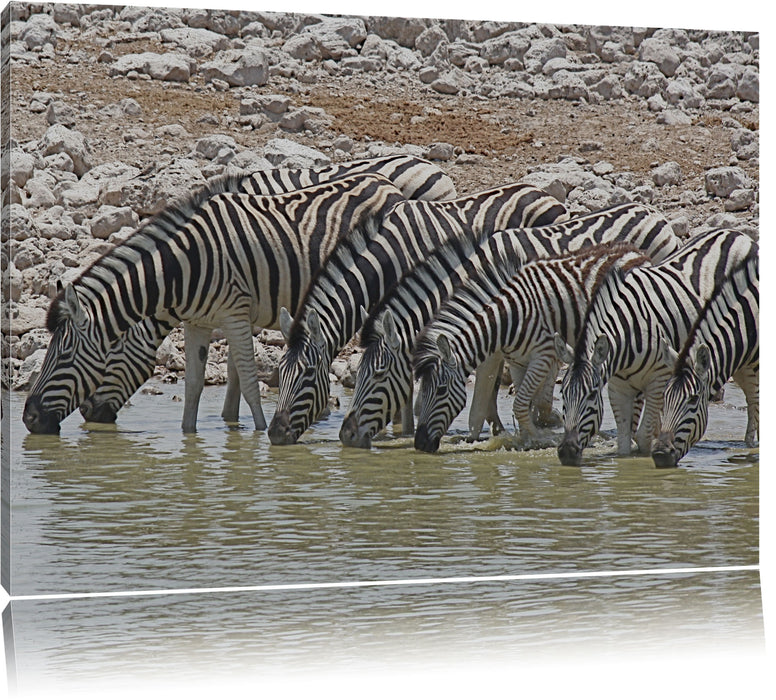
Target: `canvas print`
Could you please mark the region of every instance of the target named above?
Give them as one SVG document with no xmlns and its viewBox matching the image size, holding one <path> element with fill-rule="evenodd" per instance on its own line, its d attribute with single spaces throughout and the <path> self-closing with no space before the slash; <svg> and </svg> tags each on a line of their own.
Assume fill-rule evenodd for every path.
<svg viewBox="0 0 776 700">
<path fill-rule="evenodd" d="M 565 658 L 643 660 L 654 653 L 759 655 L 764 646 L 759 564 L 759 34 L 757 28 L 645 27 L 321 13 L 14 2 L 3 9 L 2 448 L 2 584 L 10 599 L 3 616 L 7 674 L 15 693 L 77 692 L 116 678 L 148 685 L 246 677 L 280 688 L 306 674 L 489 664 L 526 673 Z"/>
</svg>

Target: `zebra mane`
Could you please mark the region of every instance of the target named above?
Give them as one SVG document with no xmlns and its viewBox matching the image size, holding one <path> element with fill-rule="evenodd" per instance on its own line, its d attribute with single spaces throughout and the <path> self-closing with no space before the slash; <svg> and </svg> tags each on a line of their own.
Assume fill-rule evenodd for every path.
<svg viewBox="0 0 776 700">
<path fill-rule="evenodd" d="M 417 337 L 415 343 L 412 364 L 414 373 L 416 378 L 420 379 L 436 367 L 439 361 L 439 353 L 436 341 L 436 334 L 432 334 L 429 326 L 426 326 Z"/>
<path fill-rule="evenodd" d="M 710 311 L 720 299 L 730 293 L 734 278 L 753 264 L 759 265 L 759 257 L 756 251 L 747 256 L 732 268 L 725 277 L 715 288 L 696 318 L 681 349 L 678 354 L 673 370 L 674 376 L 680 376 L 688 365 L 690 361 L 689 354 L 696 340 L 700 329 L 706 320 Z"/>
<path fill-rule="evenodd" d="M 448 240 L 425 260 L 408 270 L 389 287 L 383 297 L 373 308 L 364 322 L 360 335 L 360 343 L 362 348 L 366 348 L 369 344 L 376 341 L 378 337 L 378 326 L 381 322 L 381 317 L 385 309 L 389 307 L 397 291 L 413 279 L 421 279 L 425 276 L 435 272 L 438 277 L 446 277 L 450 268 L 454 268 L 476 252 L 482 244 L 473 239 L 462 237 L 455 237 Z"/>
<path fill-rule="evenodd" d="M 156 214 L 132 233 L 124 242 L 130 242 L 136 236 L 145 234 L 154 237 L 166 237 L 169 230 L 167 223 L 188 219 L 207 201 L 215 195 L 226 193 L 237 193 L 245 191 L 242 185 L 245 174 L 227 174 L 212 178 L 203 185 Z M 70 317 L 63 302 L 64 288 L 58 291 L 49 308 L 46 323 L 48 330 L 52 332 Z M 102 265 L 106 257 L 111 256 L 116 246 L 114 246 L 81 272 L 73 283 L 78 284 L 96 268 Z"/>
<path fill-rule="evenodd" d="M 304 341 L 306 325 L 305 319 L 308 306 L 317 294 L 324 293 L 329 281 L 335 281 L 340 278 L 337 272 L 340 263 L 344 263 L 348 258 L 353 259 L 364 253 L 370 241 L 374 239 L 380 228 L 383 218 L 383 214 L 372 214 L 353 226 L 351 230 L 342 238 L 338 241 L 326 260 L 312 275 L 309 283 L 296 311 L 287 342 L 287 346 L 289 350 L 296 348 Z"/>
<path fill-rule="evenodd" d="M 632 270 L 646 264 L 651 263 L 651 258 L 644 252 L 642 255 L 628 259 L 622 264 L 616 264 L 617 260 L 613 261 L 612 265 L 602 268 L 593 283 L 589 302 L 581 322 L 574 348 L 574 366 L 580 361 L 584 352 L 585 339 L 598 299 L 604 291 L 613 284 L 617 285 L 621 284 Z M 594 247 L 606 249 L 608 244 L 601 244 Z M 618 245 L 626 246 L 633 248 L 630 244 L 624 243 Z"/>
</svg>

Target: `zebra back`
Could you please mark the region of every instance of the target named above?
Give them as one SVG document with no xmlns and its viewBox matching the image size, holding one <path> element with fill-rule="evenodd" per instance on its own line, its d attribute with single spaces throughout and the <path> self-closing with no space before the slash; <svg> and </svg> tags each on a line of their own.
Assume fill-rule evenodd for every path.
<svg viewBox="0 0 776 700">
<path fill-rule="evenodd" d="M 457 196 L 453 180 L 436 165 L 427 160 L 409 155 L 399 154 L 383 157 L 357 160 L 318 168 L 302 169 L 278 168 L 256 171 L 240 178 L 236 191 L 259 195 L 283 193 L 351 175 L 362 173 L 379 174 L 392 181 L 407 199 L 412 199 L 433 201 L 451 199 Z"/>
<path fill-rule="evenodd" d="M 543 259 L 532 259 L 517 269 L 512 265 L 482 265 L 458 283 L 417 337 L 413 363 L 418 373 L 422 374 L 431 354 L 438 354 L 436 339 L 443 333 L 447 334 L 461 367 L 461 371 L 467 375 L 489 356 L 501 351 L 509 353 L 521 346 L 536 342 L 540 327 L 550 341 L 556 332 L 566 339 L 575 338 L 592 291 L 604 277 L 616 269 L 624 273 L 650 263 L 651 259 L 628 241 L 612 244 L 601 244 Z"/>
</svg>

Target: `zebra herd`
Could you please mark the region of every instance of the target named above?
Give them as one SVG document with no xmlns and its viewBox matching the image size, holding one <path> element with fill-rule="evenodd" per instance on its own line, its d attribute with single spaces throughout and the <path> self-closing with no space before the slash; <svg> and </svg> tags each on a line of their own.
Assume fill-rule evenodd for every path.
<svg viewBox="0 0 776 700">
<path fill-rule="evenodd" d="M 547 445 L 552 435 L 543 429 L 562 421 L 564 433 L 557 451 L 562 464 L 577 464 L 601 425 L 606 384 L 616 424 L 618 453 L 651 452 L 656 466 L 675 466 L 706 429 L 709 399 L 731 376 L 742 386 L 748 406 L 747 446 L 758 438 L 758 246 L 750 236 L 728 229 L 712 230 L 682 242 L 662 214 L 635 202 L 572 218 L 562 203 L 535 187 L 516 183 L 457 198 L 452 180 L 433 163 L 410 156 L 391 156 L 318 169 L 265 171 L 248 175 L 222 177 L 155 217 L 89 267 L 52 302 L 46 322 L 52 337 L 41 371 L 29 393 L 22 420 L 32 433 L 58 433 L 61 421 L 79 407 L 87 420 L 111 423 L 130 396 L 152 375 L 158 346 L 175 326 L 184 325 L 186 371 L 182 429 L 195 431 L 211 332 L 220 327 L 229 345 L 228 382 L 222 418 L 237 422 L 241 395 L 247 400 L 256 430 L 266 430 L 272 444 L 293 444 L 328 407 L 330 363 L 350 340 L 359 335 L 363 351 L 351 404 L 339 432 L 345 446 L 364 447 L 393 420 L 393 434 L 413 434 L 416 449 L 435 452 L 453 420 L 466 407 L 466 377 L 477 372 L 469 416 L 469 441 L 478 439 L 487 420 L 494 435 L 504 430 L 495 405 L 505 363 L 515 384 L 514 415 L 521 444 L 527 448 Z M 252 339 L 253 326 L 280 329 L 288 347 L 280 359 L 277 407 L 268 425 L 262 409 Z M 569 365 L 561 383 L 562 419 L 553 409 L 553 390 L 562 365 Z"/>
</svg>

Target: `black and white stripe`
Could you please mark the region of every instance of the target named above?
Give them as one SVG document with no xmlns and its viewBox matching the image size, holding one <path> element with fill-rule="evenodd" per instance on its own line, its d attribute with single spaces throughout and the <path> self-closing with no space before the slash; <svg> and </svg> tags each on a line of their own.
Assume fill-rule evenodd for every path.
<svg viewBox="0 0 776 700">
<path fill-rule="evenodd" d="M 385 427 L 391 416 L 411 405 L 413 388 L 412 357 L 416 337 L 455 286 L 467 278 L 474 263 L 466 259 L 472 255 L 515 258 L 517 254 L 505 255 L 498 250 L 504 247 L 513 248 L 526 258 L 558 255 L 566 251 L 577 251 L 590 246 L 626 241 L 641 249 L 654 260 L 662 260 L 680 247 L 681 243 L 666 219 L 651 208 L 639 204 L 629 203 L 575 218 L 566 222 L 535 228 L 510 230 L 496 234 L 487 240 L 480 249 L 473 243 L 448 245 L 406 274 L 372 311 L 361 329 L 361 343 L 364 350 L 358 372 L 352 401 L 340 433 L 342 441 L 350 446 L 368 447 L 373 437 Z M 551 417 L 552 385 L 539 406 L 544 420 Z M 412 412 L 405 409 L 402 433 L 412 432 Z M 499 429 L 498 417 L 490 406 L 486 417 Z M 471 425 L 472 437 L 480 430 L 481 424 Z M 478 377 L 477 387 L 481 386 L 479 376 L 493 370 L 487 367 Z M 481 266 L 497 268 L 496 262 L 492 261 Z"/>
<path fill-rule="evenodd" d="M 279 364 L 279 396 L 277 410 L 269 429 L 269 437 L 274 444 L 294 443 L 324 409 L 329 390 L 328 371 L 332 359 L 357 331 L 362 318 L 359 311 L 362 307 L 367 311 L 381 299 L 387 289 L 409 269 L 428 257 L 431 252 L 452 238 L 478 239 L 499 229 L 548 224 L 569 218 L 564 206 L 544 192 L 528 185 L 512 184 L 454 200 L 442 202 L 406 201 L 395 207 L 379 227 L 366 227 L 343 240 L 316 275 L 298 312 L 296 321 L 287 315 L 284 331 L 288 347 Z"/>
<path fill-rule="evenodd" d="M 435 164 L 414 156 L 400 154 L 391 156 L 358 160 L 319 168 L 292 169 L 278 168 L 234 176 L 224 180 L 224 186 L 235 192 L 261 196 L 281 194 L 361 173 L 382 175 L 392 182 L 407 199 L 436 200 L 450 199 L 456 196 L 455 187 L 450 177 Z M 104 377 L 96 392 L 81 405 L 81 413 L 88 420 L 100 422 L 114 422 L 118 412 L 130 396 L 153 374 L 157 348 L 176 324 L 150 317 L 133 326 L 111 349 Z M 236 372 L 230 354 L 229 358 L 228 386 L 222 416 L 229 421 L 238 421 L 240 390 Z M 190 372 L 203 375 L 204 366 L 197 369 L 191 367 Z"/>
<path fill-rule="evenodd" d="M 563 464 L 579 464 L 583 451 L 599 428 L 603 410 L 602 390 L 607 383 L 617 429 L 618 454 L 630 453 L 635 397 L 643 393 L 644 407 L 636 438 L 639 451 L 648 453 L 657 427 L 664 387 L 670 372 L 659 349 L 661 336 L 674 348 L 682 347 L 704 303 L 733 267 L 752 253 L 757 247 L 751 237 L 736 231 L 721 229 L 700 234 L 692 238 L 678 251 L 658 265 L 635 269 L 626 275 L 614 273 L 606 276 L 595 291 L 573 350 L 559 342 L 558 351 L 562 360 L 571 363 L 562 383 L 565 434 L 558 451 Z"/>
<path fill-rule="evenodd" d="M 745 436 L 746 445 L 752 447 L 757 443 L 759 428 L 759 265 L 757 253 L 753 251 L 752 255 L 733 270 L 705 305 L 679 353 L 665 345 L 666 360 L 672 368 L 672 374 L 666 385 L 659 434 L 652 446 L 653 462 L 660 467 L 674 467 L 703 435 L 707 426 L 709 401 L 731 377 L 741 386 L 747 401 L 748 418 Z"/>
<path fill-rule="evenodd" d="M 184 430 L 193 430 L 203 378 L 196 370 L 203 368 L 212 329 L 221 327 L 229 343 L 243 394 L 250 405 L 257 430 L 265 427 L 253 352 L 252 325 L 275 328 L 281 308 L 296 308 L 314 271 L 339 240 L 355 226 L 371 220 L 379 222 L 394 205 L 405 200 L 398 189 L 381 175 L 359 174 L 288 194 L 262 197 L 233 191 L 233 184 L 221 181 L 178 206 L 167 209 L 92 265 L 52 303 L 47 324 L 54 336 L 39 377 L 30 392 L 24 414 L 26 426 L 33 432 L 55 432 L 65 417 L 93 393 L 103 378 L 111 346 L 136 324 L 152 317 L 168 324 L 186 323 L 187 388 Z"/>
<path fill-rule="evenodd" d="M 469 276 L 444 303 L 417 338 L 412 364 L 418 381 L 418 426 L 415 438 L 416 449 L 435 452 L 450 424 L 465 405 L 467 376 L 477 367 L 502 357 L 509 361 L 516 392 L 513 410 L 519 426 L 521 442 L 527 447 L 534 446 L 539 436 L 531 418 L 531 407 L 540 390 L 549 382 L 553 383 L 560 366 L 553 347 L 555 334 L 573 341 L 596 281 L 616 266 L 622 270 L 649 263 L 649 258 L 629 244 L 593 246 L 574 254 L 529 262 L 509 276 L 491 266 Z M 482 400 L 476 389 L 469 429 L 478 436 L 483 421 Z"/>
</svg>

